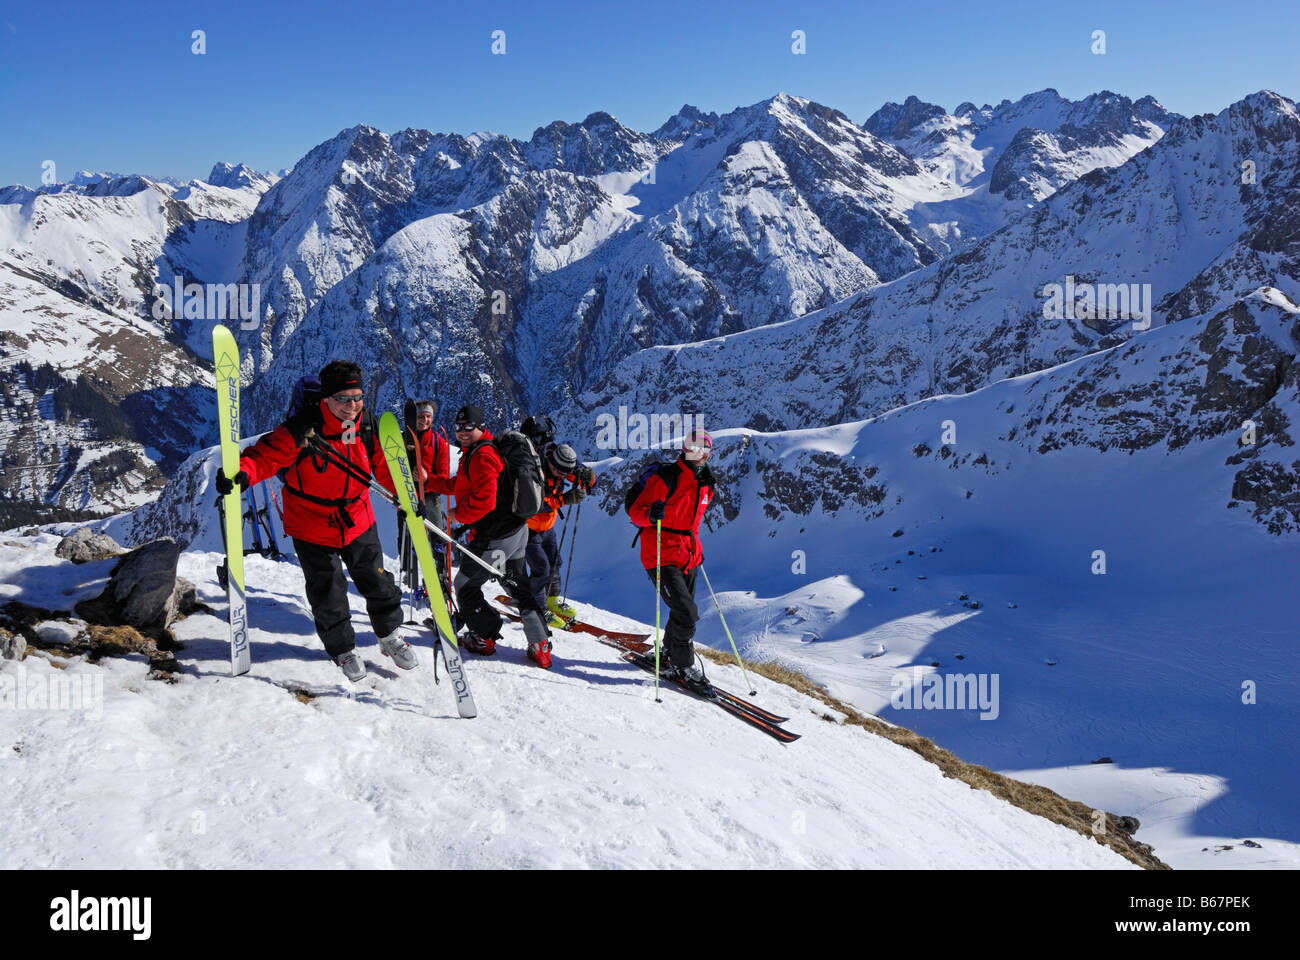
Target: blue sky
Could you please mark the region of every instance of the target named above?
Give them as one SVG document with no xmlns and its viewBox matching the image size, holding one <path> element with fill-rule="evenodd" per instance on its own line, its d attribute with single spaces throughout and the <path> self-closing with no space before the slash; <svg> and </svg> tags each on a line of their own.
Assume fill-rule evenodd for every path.
<svg viewBox="0 0 1300 960">
<path fill-rule="evenodd" d="M 651 131 L 687 102 L 719 113 L 785 91 L 822 102 L 861 122 L 882 103 L 915 94 L 952 110 L 961 100 L 994 103 L 1049 86 L 1074 99 L 1105 88 L 1135 97 L 1151 93 L 1167 107 L 1182 113 L 1215 112 L 1261 87 L 1300 97 L 1300 18 L 1293 2 L 1029 3 L 676 2 L 392 3 L 276 3 L 272 0 L 185 4 L 49 2 L 0 5 L 0 183 L 39 183 L 43 161 L 53 160 L 60 180 L 81 169 L 202 177 L 216 160 L 245 161 L 262 170 L 289 167 L 314 145 L 359 122 L 390 131 L 411 127 L 466 133 L 488 129 L 521 138 L 554 119 L 577 121 L 596 110 L 608 111 L 633 128 Z M 192 31 L 205 30 L 206 54 L 192 54 Z M 1091 53 L 1093 30 L 1106 32 L 1106 54 Z M 505 30 L 506 54 L 491 54 L 494 30 Z M 792 53 L 792 31 L 806 32 L 806 54 Z"/>
</svg>

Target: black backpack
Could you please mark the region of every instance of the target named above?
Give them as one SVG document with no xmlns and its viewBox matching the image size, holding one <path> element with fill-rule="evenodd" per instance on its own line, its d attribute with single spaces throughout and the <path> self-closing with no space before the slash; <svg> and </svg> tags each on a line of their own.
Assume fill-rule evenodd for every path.
<svg viewBox="0 0 1300 960">
<path fill-rule="evenodd" d="M 535 449 L 540 450 L 547 444 L 554 441 L 554 424 L 550 417 L 545 415 L 530 415 L 520 426 L 519 431 L 530 439 L 534 443 Z"/>
<path fill-rule="evenodd" d="M 519 431 L 506 431 L 494 439 L 493 443 L 505 464 L 508 480 L 507 488 L 510 494 L 510 509 L 520 520 L 527 520 L 545 509 L 542 465 L 537 452 L 529 438 Z"/>
</svg>

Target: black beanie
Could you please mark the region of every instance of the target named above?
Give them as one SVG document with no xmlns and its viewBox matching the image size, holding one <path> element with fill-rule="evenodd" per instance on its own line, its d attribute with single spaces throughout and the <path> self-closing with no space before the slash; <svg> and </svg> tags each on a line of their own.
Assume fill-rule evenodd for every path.
<svg viewBox="0 0 1300 960">
<path fill-rule="evenodd" d="M 319 376 L 322 396 L 330 397 L 345 390 L 354 390 L 363 389 L 363 376 L 361 368 L 355 362 L 335 360 L 329 363 L 322 369 Z"/>
<path fill-rule="evenodd" d="M 485 415 L 483 410 L 477 406 L 472 404 L 468 404 L 461 407 L 458 411 L 455 418 L 455 423 L 468 423 L 477 428 L 483 428 L 485 424 Z"/>
</svg>

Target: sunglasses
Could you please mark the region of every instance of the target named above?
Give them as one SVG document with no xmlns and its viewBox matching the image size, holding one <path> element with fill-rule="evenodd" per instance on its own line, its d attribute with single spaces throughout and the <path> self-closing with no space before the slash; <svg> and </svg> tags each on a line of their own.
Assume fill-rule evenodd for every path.
<svg viewBox="0 0 1300 960">
<path fill-rule="evenodd" d="M 348 395 L 336 394 L 328 398 L 333 402 L 341 404 L 357 404 L 359 405 L 364 403 L 364 395 L 360 394 L 356 395 Z"/>
<path fill-rule="evenodd" d="M 458 423 L 454 425 L 456 433 L 463 432 L 471 432 L 478 428 L 475 424 L 462 423 Z"/>
</svg>

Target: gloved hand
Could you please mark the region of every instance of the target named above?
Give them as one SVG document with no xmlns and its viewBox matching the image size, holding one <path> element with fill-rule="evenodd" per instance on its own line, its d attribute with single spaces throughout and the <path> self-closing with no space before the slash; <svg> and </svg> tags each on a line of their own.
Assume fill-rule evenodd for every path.
<svg viewBox="0 0 1300 960">
<path fill-rule="evenodd" d="M 412 511 L 417 518 L 424 519 L 426 515 L 426 509 L 424 503 L 420 501 L 416 501 L 412 506 Z M 403 507 L 397 506 L 397 512 L 399 525 L 405 525 L 407 514 Z"/>
<path fill-rule="evenodd" d="M 584 465 L 579 465 L 576 469 L 574 475 L 578 484 L 585 488 L 589 492 L 594 488 L 595 478 L 594 470 L 588 466 Z"/>
<path fill-rule="evenodd" d="M 666 505 L 666 501 L 660 500 L 651 504 L 649 510 L 648 515 L 650 522 L 657 522 L 664 520 Z"/>
<path fill-rule="evenodd" d="M 311 407 L 296 416 L 286 420 L 284 426 L 288 429 L 296 444 L 301 447 L 305 445 L 307 437 L 324 426 L 323 420 L 318 407 Z"/>
<path fill-rule="evenodd" d="M 564 504 L 574 504 L 579 503 L 586 497 L 586 491 L 576 486 L 564 493 L 562 499 Z"/>
<path fill-rule="evenodd" d="M 413 505 L 413 509 L 417 517 L 423 520 L 427 517 L 427 510 L 426 503 L 422 500 L 417 500 Z"/>
<path fill-rule="evenodd" d="M 249 478 L 246 472 L 241 469 L 231 478 L 227 478 L 220 467 L 216 474 L 214 485 L 220 495 L 225 496 L 233 492 L 235 484 L 238 484 L 241 492 L 246 491 L 249 485 Z"/>
</svg>

